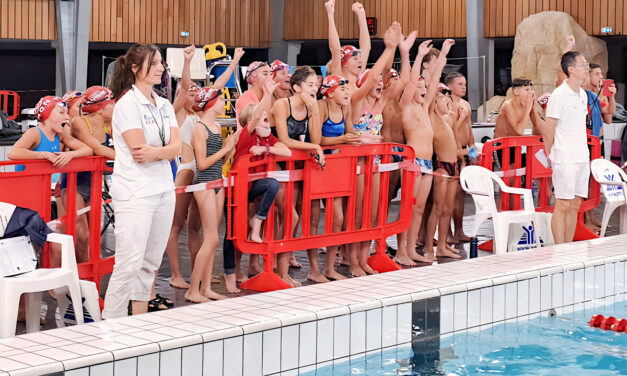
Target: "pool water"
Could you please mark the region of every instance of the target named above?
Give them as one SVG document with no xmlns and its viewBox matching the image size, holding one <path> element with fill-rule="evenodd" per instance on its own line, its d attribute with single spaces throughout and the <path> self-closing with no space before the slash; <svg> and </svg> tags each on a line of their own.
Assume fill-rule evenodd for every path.
<svg viewBox="0 0 627 376">
<path fill-rule="evenodd" d="M 627 375 L 627 333 L 619 333 L 591 328 L 587 323 L 595 313 L 618 318 L 627 318 L 627 300 L 613 304 L 550 317 L 538 317 L 523 321 L 502 323 L 480 331 L 461 332 L 447 336 L 386 349 L 317 369 L 304 375 L 328 376 L 353 375 L 459 375 L 566 375 L 570 376 L 587 375 Z"/>
</svg>

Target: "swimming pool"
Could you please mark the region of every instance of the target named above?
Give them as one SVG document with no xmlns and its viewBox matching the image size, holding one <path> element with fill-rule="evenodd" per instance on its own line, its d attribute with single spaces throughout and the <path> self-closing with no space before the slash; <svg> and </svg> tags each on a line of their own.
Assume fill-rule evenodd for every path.
<svg viewBox="0 0 627 376">
<path fill-rule="evenodd" d="M 540 317 L 498 324 L 479 331 L 466 331 L 378 351 L 333 364 L 301 375 L 332 376 L 357 374 L 364 375 L 419 375 L 423 376 L 442 375 L 561 375 L 627 375 L 627 333 L 617 333 L 589 327 L 587 323 L 593 314 L 599 314 L 627 319 L 627 300 L 595 308 L 591 305 L 586 309 L 551 317 Z"/>
</svg>

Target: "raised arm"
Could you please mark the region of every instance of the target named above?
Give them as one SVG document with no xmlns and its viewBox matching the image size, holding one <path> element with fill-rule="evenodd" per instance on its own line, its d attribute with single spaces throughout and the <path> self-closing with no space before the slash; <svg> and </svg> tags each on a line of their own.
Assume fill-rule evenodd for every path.
<svg viewBox="0 0 627 376">
<path fill-rule="evenodd" d="M 398 98 L 403 89 L 410 80 L 411 62 L 410 64 L 409 52 L 415 41 L 417 35 L 417 31 L 412 31 L 408 36 L 408 37 L 401 41 L 398 46 L 401 58 L 401 64 L 400 81 L 396 84 L 384 91 L 384 95 L 390 98 Z M 384 81 L 390 76 L 386 73 L 390 71 L 386 65 L 384 77 Z"/>
<path fill-rule="evenodd" d="M 342 71 L 341 60 L 341 47 L 339 35 L 335 24 L 334 17 L 335 0 L 328 0 L 325 4 L 325 8 L 327 13 L 329 26 L 328 33 L 329 48 L 331 52 L 332 56 L 331 65 L 331 71 L 339 75 Z"/>
<path fill-rule="evenodd" d="M 435 67 L 431 75 L 432 78 L 427 87 L 427 91 L 425 99 L 425 103 L 430 106 L 434 99 L 436 95 L 438 87 L 439 79 L 442 73 L 443 69 L 446 64 L 447 58 L 447 54 L 449 53 L 450 49 L 456 42 L 452 39 L 446 39 L 442 45 L 442 49 L 436 61 Z"/>
<path fill-rule="evenodd" d="M 191 86 L 192 82 L 191 77 L 191 61 L 195 53 L 195 45 L 189 45 L 184 50 L 184 60 L 182 72 L 181 77 L 181 82 L 180 86 L 177 90 L 176 96 L 173 104 L 176 114 L 182 109 L 184 97 L 183 97 L 187 92 Z"/>
<path fill-rule="evenodd" d="M 227 68 L 215 81 L 213 87 L 218 89 L 222 89 L 228 82 L 232 74 L 234 74 L 241 58 L 244 54 L 244 50 L 241 48 L 235 48 L 233 59 Z"/>
<path fill-rule="evenodd" d="M 352 10 L 356 15 L 358 20 L 359 32 L 359 47 L 362 53 L 364 64 L 367 64 L 371 47 L 370 35 L 369 34 L 365 10 L 362 4 L 358 2 L 354 2 L 352 6 Z"/>
<path fill-rule="evenodd" d="M 263 89 L 264 93 L 262 100 L 258 103 L 253 112 L 246 128 L 249 134 L 253 132 L 257 124 L 263 115 L 264 112 L 269 113 L 271 104 L 272 97 L 273 91 L 280 85 L 273 80 L 267 79 L 264 83 Z"/>
<path fill-rule="evenodd" d="M 414 94 L 420 79 L 421 67 L 424 56 L 430 51 L 431 47 L 431 40 L 427 40 L 422 42 L 419 46 L 418 53 L 414 62 L 414 64 L 409 75 L 409 83 L 406 85 L 400 101 L 403 106 L 409 105 L 412 101 Z M 409 72 L 409 68 L 405 70 Z"/>
<path fill-rule="evenodd" d="M 351 103 L 359 102 L 361 99 L 365 98 L 372 88 L 376 85 L 383 70 L 389 60 L 393 59 L 394 53 L 402 37 L 400 30 L 400 24 L 394 22 L 386 32 L 384 38 L 384 42 L 386 47 L 384 51 L 368 74 L 366 81 L 358 88 L 354 91 L 351 97 Z"/>
</svg>

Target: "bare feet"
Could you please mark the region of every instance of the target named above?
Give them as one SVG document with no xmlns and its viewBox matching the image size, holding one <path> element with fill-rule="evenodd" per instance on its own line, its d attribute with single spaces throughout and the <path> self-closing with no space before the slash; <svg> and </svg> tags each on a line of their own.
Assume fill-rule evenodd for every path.
<svg viewBox="0 0 627 376">
<path fill-rule="evenodd" d="M 597 220 L 591 212 L 589 215 L 589 219 L 591 223 L 597 227 L 599 227 L 603 224 Z"/>
<path fill-rule="evenodd" d="M 236 273 L 236 281 L 237 283 L 241 283 L 247 280 L 248 278 L 247 276 L 240 272 L 238 273 Z"/>
<path fill-rule="evenodd" d="M 280 278 L 284 281 L 289 285 L 292 287 L 300 287 L 301 285 L 301 283 L 296 281 L 290 277 L 288 273 L 286 276 Z"/>
<path fill-rule="evenodd" d="M 225 281 L 226 289 L 229 294 L 234 294 L 239 293 L 242 291 L 241 290 L 237 288 L 237 283 L 236 278 L 234 273 L 230 274 L 225 274 L 224 279 L 225 277 Z"/>
<path fill-rule="evenodd" d="M 226 296 L 219 294 L 209 289 L 205 289 L 202 293 L 202 295 L 209 299 L 214 300 L 219 300 L 226 299 Z"/>
<path fill-rule="evenodd" d="M 358 277 L 365 276 L 367 275 L 365 271 L 359 266 L 350 266 L 349 269 L 349 271 L 352 277 Z"/>
<path fill-rule="evenodd" d="M 342 280 L 347 278 L 341 274 L 340 274 L 334 270 L 327 271 L 325 270 L 324 274 L 327 279 L 332 280 Z"/>
<path fill-rule="evenodd" d="M 369 275 L 378 274 L 378 271 L 376 271 L 373 269 L 366 263 L 367 264 L 360 264 L 361 268 Z"/>
<path fill-rule="evenodd" d="M 250 219 L 249 224 L 251 228 L 250 235 L 250 240 L 254 242 L 261 243 L 263 240 L 260 235 L 262 220 L 254 216 L 254 217 Z"/>
<path fill-rule="evenodd" d="M 193 293 L 192 294 L 189 290 L 184 294 L 185 299 L 191 302 L 196 303 L 202 303 L 209 302 L 210 300 L 199 292 Z"/>
<path fill-rule="evenodd" d="M 459 259 L 461 258 L 461 256 L 449 250 L 450 247 L 443 248 L 445 249 L 438 248 L 436 253 L 437 255 L 437 257 L 446 257 L 450 258 Z"/>
<path fill-rule="evenodd" d="M 323 275 L 319 272 L 314 272 L 310 271 L 306 279 L 314 282 L 319 283 L 329 282 L 329 279 L 328 279 Z"/>
<path fill-rule="evenodd" d="M 173 287 L 183 289 L 187 289 L 189 288 L 189 284 L 180 276 L 176 277 L 172 276 L 169 281 L 169 284 Z"/>
<path fill-rule="evenodd" d="M 214 284 L 214 283 L 218 284 L 222 282 L 220 278 L 218 277 L 212 276 L 211 283 Z"/>
<path fill-rule="evenodd" d="M 453 244 L 457 244 L 461 242 L 470 242 L 470 237 L 469 237 L 463 233 L 459 234 L 456 234 L 453 239 L 457 241 L 458 242 Z"/>
<path fill-rule="evenodd" d="M 432 261 L 428 258 L 414 251 L 413 253 L 410 253 L 409 257 L 414 261 L 424 263 L 431 263 Z"/>
<path fill-rule="evenodd" d="M 417 265 L 410 257 L 406 256 L 398 256 L 393 259 L 396 263 L 397 263 L 404 266 L 415 266 Z"/>
<path fill-rule="evenodd" d="M 454 244 L 459 244 L 459 240 L 454 237 L 447 237 L 447 243 Z"/>
<path fill-rule="evenodd" d="M 460 252 L 459 250 L 447 244 L 446 246 L 447 250 L 456 254 L 459 254 Z"/>
<path fill-rule="evenodd" d="M 292 254 L 290 258 L 290 267 L 296 268 L 298 269 L 302 268 L 302 265 L 296 261 L 295 257 L 293 253 Z"/>
<path fill-rule="evenodd" d="M 261 273 L 264 270 L 258 265 L 250 265 L 248 271 L 248 275 L 251 276 L 251 275 L 254 276 Z"/>
</svg>

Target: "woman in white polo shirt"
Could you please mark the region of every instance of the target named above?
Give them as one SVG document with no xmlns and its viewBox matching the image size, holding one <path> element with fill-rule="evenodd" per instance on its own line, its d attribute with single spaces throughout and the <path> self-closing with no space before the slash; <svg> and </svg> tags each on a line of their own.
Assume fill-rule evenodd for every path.
<svg viewBox="0 0 627 376">
<path fill-rule="evenodd" d="M 159 84 L 164 70 L 161 53 L 155 45 L 137 44 L 116 60 L 111 86 L 114 96 L 117 100 L 112 120 L 114 142 L 117 147 L 111 189 L 116 218 L 115 237 L 116 246 L 115 265 L 106 293 L 103 317 L 109 319 L 127 315 L 128 302 L 132 300 L 132 313 L 137 314 L 147 312 L 151 289 L 156 271 L 161 263 L 173 219 L 175 198 L 170 161 L 180 154 L 181 144 L 176 117 L 172 105 L 153 91 L 153 85 Z"/>
</svg>

